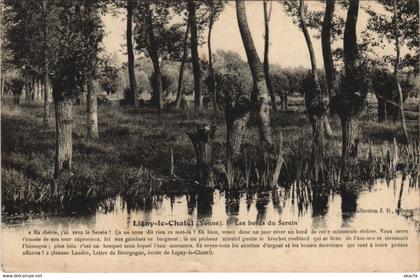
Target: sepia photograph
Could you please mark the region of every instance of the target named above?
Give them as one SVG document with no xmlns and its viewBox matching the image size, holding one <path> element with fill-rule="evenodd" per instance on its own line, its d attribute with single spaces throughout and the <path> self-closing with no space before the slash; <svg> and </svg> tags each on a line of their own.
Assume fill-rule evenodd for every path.
<svg viewBox="0 0 420 278">
<path fill-rule="evenodd" d="M 144 272 L 397 272 L 415 275 L 420 271 L 420 189 L 419 0 L 59 0 L 1 0 L 1 135 L 1 264 L 3 273 Z"/>
</svg>

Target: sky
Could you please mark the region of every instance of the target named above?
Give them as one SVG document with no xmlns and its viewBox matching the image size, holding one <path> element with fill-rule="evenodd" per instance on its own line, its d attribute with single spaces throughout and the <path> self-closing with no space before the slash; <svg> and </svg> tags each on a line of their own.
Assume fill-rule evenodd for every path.
<svg viewBox="0 0 420 278">
<path fill-rule="evenodd" d="M 276 63 L 283 67 L 297 67 L 302 66 L 306 68 L 310 68 L 309 54 L 303 34 L 300 30 L 293 22 L 291 18 L 284 13 L 282 5 L 276 1 L 273 1 L 273 6 L 272 15 L 270 23 L 270 63 Z M 231 50 L 239 53 L 241 57 L 246 58 L 245 51 L 242 42 L 236 17 L 235 2 L 230 1 L 214 26 L 212 38 L 212 46 L 214 53 L 218 49 Z M 125 15 L 123 10 L 120 16 L 107 15 L 103 17 L 107 34 L 104 40 L 104 45 L 107 52 L 111 54 L 117 52 L 121 63 L 126 62 L 125 51 L 125 32 L 126 28 Z M 263 7 L 262 1 L 246 1 L 246 10 L 248 19 L 248 23 L 252 33 L 254 42 L 261 59 L 263 59 L 264 39 L 264 30 Z M 313 44 L 318 66 L 323 67 L 322 59 L 321 42 L 319 39 L 312 38 Z M 359 33 L 365 28 L 367 21 L 366 13 L 360 8 L 357 28 Z M 324 3 L 313 1 L 308 4 L 309 10 L 324 9 Z M 199 50 L 201 57 L 207 57 L 207 44 L 203 44 Z M 345 11 L 339 11 L 344 15 Z M 362 2 L 361 6 L 366 5 Z"/>
</svg>

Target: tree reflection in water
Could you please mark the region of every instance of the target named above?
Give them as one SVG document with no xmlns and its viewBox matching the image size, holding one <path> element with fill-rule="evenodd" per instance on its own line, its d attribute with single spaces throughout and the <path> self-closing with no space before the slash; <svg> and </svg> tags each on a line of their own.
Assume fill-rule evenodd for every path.
<svg viewBox="0 0 420 278">
<path fill-rule="evenodd" d="M 233 223 L 237 223 L 239 221 L 238 214 L 239 216 L 240 204 L 241 194 L 239 191 L 235 190 L 230 190 L 232 191 L 226 191 L 225 194 L 225 210 L 226 214 L 228 217 L 227 222 L 233 224 Z"/>
<path fill-rule="evenodd" d="M 353 184 L 352 185 L 344 184 L 340 186 L 341 206 L 342 223 L 342 227 L 349 227 L 355 214 L 357 210 L 357 200 L 359 196 L 360 191 L 360 187 Z"/>
</svg>

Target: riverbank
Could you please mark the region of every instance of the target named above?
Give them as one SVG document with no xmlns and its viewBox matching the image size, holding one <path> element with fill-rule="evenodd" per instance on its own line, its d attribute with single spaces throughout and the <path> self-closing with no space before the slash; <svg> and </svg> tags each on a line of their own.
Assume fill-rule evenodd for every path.
<svg viewBox="0 0 420 278">
<path fill-rule="evenodd" d="M 78 211 L 85 210 L 101 201 L 120 195 L 130 199 L 137 199 L 151 192 L 167 193 L 184 193 L 195 189 L 196 183 L 194 179 L 195 153 L 187 133 L 203 123 L 216 123 L 217 129 L 214 143 L 215 165 L 224 165 L 225 157 L 225 126 L 222 112 L 216 113 L 212 110 L 197 112 L 192 110 L 163 113 L 160 117 L 156 111 L 148 108 L 124 109 L 116 105 L 99 105 L 99 139 L 88 140 L 86 136 L 86 108 L 82 106 L 74 106 L 73 153 L 73 171 L 55 180 L 52 178 L 55 149 L 55 129 L 53 117 L 47 127 L 42 122 L 42 104 L 26 105 L 15 107 L 3 102 L 1 119 L 2 129 L 2 211 L 23 211 L 36 208 L 42 210 L 55 209 Z M 282 133 L 286 167 L 290 170 L 298 159 L 309 159 L 311 148 L 311 130 L 309 122 L 304 114 L 303 98 L 292 98 L 289 111 L 281 111 L 272 114 L 273 135 Z M 386 162 L 387 151 L 392 150 L 394 139 L 400 143 L 402 138 L 399 122 L 376 123 L 375 102 L 370 102 L 368 111 L 361 116 L 359 154 L 362 165 L 366 165 L 371 149 L 376 160 Z M 334 135 L 328 139 L 326 150 L 327 165 L 336 165 L 339 161 L 341 149 L 341 132 L 338 118 L 331 116 L 330 122 Z M 418 138 L 419 130 L 418 99 L 408 99 L 405 105 L 407 122 L 411 138 Z M 255 124 L 251 121 L 243 139 L 243 145 L 257 148 L 259 140 Z M 399 163 L 405 163 L 408 159 L 406 152 L 399 147 Z M 171 148 L 173 152 L 173 175 L 171 175 Z"/>
</svg>

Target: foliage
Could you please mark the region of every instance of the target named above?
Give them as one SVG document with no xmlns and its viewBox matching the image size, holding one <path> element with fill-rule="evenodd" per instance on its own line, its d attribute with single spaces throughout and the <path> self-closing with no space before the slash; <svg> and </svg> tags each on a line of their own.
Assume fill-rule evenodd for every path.
<svg viewBox="0 0 420 278">
<path fill-rule="evenodd" d="M 53 86 L 53 94 L 54 98 L 72 98 L 80 94 L 87 79 L 94 75 L 98 61 L 98 54 L 101 50 L 100 46 L 104 33 L 102 24 L 99 15 L 89 1 L 82 5 L 71 1 L 59 2 L 54 1 L 53 13 L 56 17 L 57 22 L 52 30 L 52 36 L 50 42 L 50 56 L 51 78 Z"/>
<path fill-rule="evenodd" d="M 419 38 L 418 33 L 419 21 L 419 2 L 416 0 L 408 0 L 404 1 L 397 1 L 398 24 L 399 28 L 398 35 L 401 45 L 407 47 L 409 51 L 402 60 L 401 67 L 413 68 L 415 72 L 419 73 L 419 62 L 418 58 L 419 54 Z M 395 40 L 395 29 L 394 31 L 395 18 L 393 15 L 393 0 L 380 0 L 379 2 L 385 11 L 380 13 L 380 10 L 369 5 L 365 10 L 369 15 L 368 25 L 367 29 L 377 34 L 377 38 L 372 39 L 372 43 L 374 43 L 383 49 L 385 46 L 385 42 L 393 44 Z"/>
<path fill-rule="evenodd" d="M 119 70 L 116 66 L 112 65 L 109 64 L 108 60 L 105 60 L 100 70 L 99 76 L 100 84 L 101 88 L 109 95 L 110 94 L 114 94 L 117 90 L 120 84 L 119 75 L 118 76 Z"/>
</svg>

